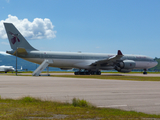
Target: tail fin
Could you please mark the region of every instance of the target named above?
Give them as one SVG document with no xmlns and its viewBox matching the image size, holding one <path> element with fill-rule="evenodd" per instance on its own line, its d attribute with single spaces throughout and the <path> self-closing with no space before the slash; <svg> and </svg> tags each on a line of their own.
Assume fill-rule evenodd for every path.
<svg viewBox="0 0 160 120">
<path fill-rule="evenodd" d="M 10 45 L 13 50 L 16 50 L 18 48 L 23 48 L 27 50 L 37 50 L 31 46 L 21 34 L 12 23 L 4 23 L 4 24 L 6 31 L 9 41 Z"/>
</svg>

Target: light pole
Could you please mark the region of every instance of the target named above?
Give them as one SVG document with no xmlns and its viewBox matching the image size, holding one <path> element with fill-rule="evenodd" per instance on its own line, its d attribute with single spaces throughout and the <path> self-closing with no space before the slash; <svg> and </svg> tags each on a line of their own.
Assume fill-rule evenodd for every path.
<svg viewBox="0 0 160 120">
<path fill-rule="evenodd" d="M 20 34 L 15 34 L 14 36 L 16 41 L 15 40 L 16 44 L 16 77 L 17 75 L 17 48 L 18 50 L 17 43 L 19 39 L 18 38 L 18 36 Z M 19 42 L 20 42 L 21 41 L 19 41 Z"/>
<path fill-rule="evenodd" d="M 17 42 L 16 44 L 16 77 L 17 75 Z"/>
</svg>

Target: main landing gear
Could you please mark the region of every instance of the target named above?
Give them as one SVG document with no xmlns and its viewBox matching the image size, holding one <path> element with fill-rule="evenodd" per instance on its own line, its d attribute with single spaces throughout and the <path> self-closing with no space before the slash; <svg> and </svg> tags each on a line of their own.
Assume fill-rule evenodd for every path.
<svg viewBox="0 0 160 120">
<path fill-rule="evenodd" d="M 86 70 L 82 71 L 81 70 L 73 73 L 76 75 L 101 75 L 101 71 L 90 71 Z"/>
</svg>

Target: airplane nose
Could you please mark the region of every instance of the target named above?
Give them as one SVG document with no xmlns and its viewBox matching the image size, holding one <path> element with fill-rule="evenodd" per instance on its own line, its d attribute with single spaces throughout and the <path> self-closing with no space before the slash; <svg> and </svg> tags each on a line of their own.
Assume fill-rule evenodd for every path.
<svg viewBox="0 0 160 120">
<path fill-rule="evenodd" d="M 155 67 L 158 63 L 159 62 L 155 61 L 152 63 L 152 67 Z"/>
<path fill-rule="evenodd" d="M 156 62 L 155 60 L 155 67 L 158 63 L 157 60 Z"/>
</svg>

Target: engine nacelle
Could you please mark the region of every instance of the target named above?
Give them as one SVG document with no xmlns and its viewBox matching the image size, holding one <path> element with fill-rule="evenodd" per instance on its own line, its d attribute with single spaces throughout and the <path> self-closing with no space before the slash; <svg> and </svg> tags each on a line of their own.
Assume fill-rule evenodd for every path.
<svg viewBox="0 0 160 120">
<path fill-rule="evenodd" d="M 132 60 L 125 60 L 122 62 L 117 63 L 117 66 L 116 64 L 115 69 L 119 72 L 125 72 L 126 73 L 131 71 L 136 65 L 136 63 Z"/>
</svg>

